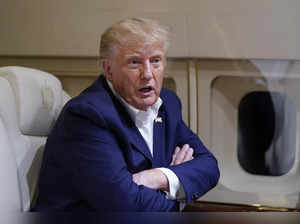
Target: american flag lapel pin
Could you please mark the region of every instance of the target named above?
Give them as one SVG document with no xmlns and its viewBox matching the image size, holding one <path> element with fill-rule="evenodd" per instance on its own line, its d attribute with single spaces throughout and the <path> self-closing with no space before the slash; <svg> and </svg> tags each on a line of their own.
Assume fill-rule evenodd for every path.
<svg viewBox="0 0 300 224">
<path fill-rule="evenodd" d="M 156 123 L 162 123 L 162 118 L 160 117 L 156 117 L 155 120 Z"/>
</svg>

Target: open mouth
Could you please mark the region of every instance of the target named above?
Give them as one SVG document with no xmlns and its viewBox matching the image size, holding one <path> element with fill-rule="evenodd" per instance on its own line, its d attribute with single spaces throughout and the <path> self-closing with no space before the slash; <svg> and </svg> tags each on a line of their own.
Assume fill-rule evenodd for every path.
<svg viewBox="0 0 300 224">
<path fill-rule="evenodd" d="M 145 87 L 138 90 L 143 93 L 148 93 L 152 91 L 153 89 L 154 91 L 154 88 L 150 86 L 147 87 Z"/>
</svg>

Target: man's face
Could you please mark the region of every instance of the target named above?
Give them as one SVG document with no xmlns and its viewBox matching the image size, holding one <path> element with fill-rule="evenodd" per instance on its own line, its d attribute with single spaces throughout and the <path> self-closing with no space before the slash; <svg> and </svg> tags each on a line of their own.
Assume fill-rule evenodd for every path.
<svg viewBox="0 0 300 224">
<path fill-rule="evenodd" d="M 103 67 L 107 78 L 112 84 L 117 93 L 128 103 L 138 109 L 145 110 L 156 102 L 159 96 L 162 87 L 163 75 L 165 60 L 165 53 L 162 46 L 159 44 L 138 44 L 124 44 L 116 49 L 111 59 L 109 59 Z"/>
</svg>

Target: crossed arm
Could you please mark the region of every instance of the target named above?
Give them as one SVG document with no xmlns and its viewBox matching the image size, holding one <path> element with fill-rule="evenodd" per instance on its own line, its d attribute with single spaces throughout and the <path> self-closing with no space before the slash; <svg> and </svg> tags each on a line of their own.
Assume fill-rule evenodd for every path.
<svg viewBox="0 0 300 224">
<path fill-rule="evenodd" d="M 133 175 L 133 181 L 138 185 L 143 185 L 152 189 L 161 190 L 169 192 L 169 182 L 167 177 L 160 169 L 156 168 L 152 169 L 145 170 L 134 174 Z M 177 165 L 189 161 L 193 159 L 193 155 L 194 149 L 192 148 L 187 144 L 186 144 L 181 148 L 177 146 L 175 149 L 170 166 Z"/>
<path fill-rule="evenodd" d="M 94 115 L 94 109 L 87 106 L 83 108 L 77 106 L 72 113 L 64 118 L 64 128 L 67 130 L 63 140 L 63 145 L 69 150 L 61 150 L 61 152 L 69 152 L 62 155 L 75 166 L 67 166 L 72 179 L 76 180 L 74 189 L 78 191 L 80 196 L 86 200 L 94 209 L 99 210 L 132 211 L 165 211 L 178 210 L 178 202 L 174 200 L 168 200 L 161 191 L 169 191 L 169 186 L 168 179 L 159 168 L 146 170 L 133 174 L 129 172 L 127 163 L 124 154 L 113 133 L 107 127 L 104 121 L 100 119 L 98 114 Z M 214 158 L 204 147 L 198 137 L 189 130 L 182 121 L 177 126 L 175 131 L 176 145 L 182 146 L 182 148 L 176 147 L 169 167 L 176 175 L 185 188 L 187 195 L 187 202 L 199 197 L 216 184 L 218 177 L 218 171 L 216 162 Z M 93 122 L 86 122 L 86 115 L 89 120 L 94 119 Z M 71 142 L 67 137 L 72 135 Z M 182 145 L 187 142 L 190 145 Z"/>
</svg>

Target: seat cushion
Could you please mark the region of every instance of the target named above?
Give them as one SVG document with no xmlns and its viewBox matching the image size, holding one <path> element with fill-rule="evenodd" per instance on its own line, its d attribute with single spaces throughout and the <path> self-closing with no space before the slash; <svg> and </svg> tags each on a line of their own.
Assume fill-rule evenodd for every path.
<svg viewBox="0 0 300 224">
<path fill-rule="evenodd" d="M 16 122 L 16 111 L 14 111 L 14 96 L 9 84 L 8 81 L 0 77 L 0 91 L 1 89 L 0 98 L 0 116 L 0 182 L 1 180 L 0 189 L 0 207 L 1 211 L 15 211 L 13 212 L 20 211 L 20 194 L 18 178 L 17 165 L 15 157 L 15 153 L 13 149 L 9 136 L 7 125 L 9 125 L 9 121 Z M 3 92 L 7 92 L 4 96 Z"/>
<path fill-rule="evenodd" d="M 20 130 L 24 135 L 39 136 L 47 136 L 49 133 L 64 103 L 63 100 L 63 93 L 60 81 L 54 76 L 46 72 L 34 69 L 14 66 L 0 68 L 0 75 L 8 80 L 13 88 L 16 99 Z"/>
</svg>

